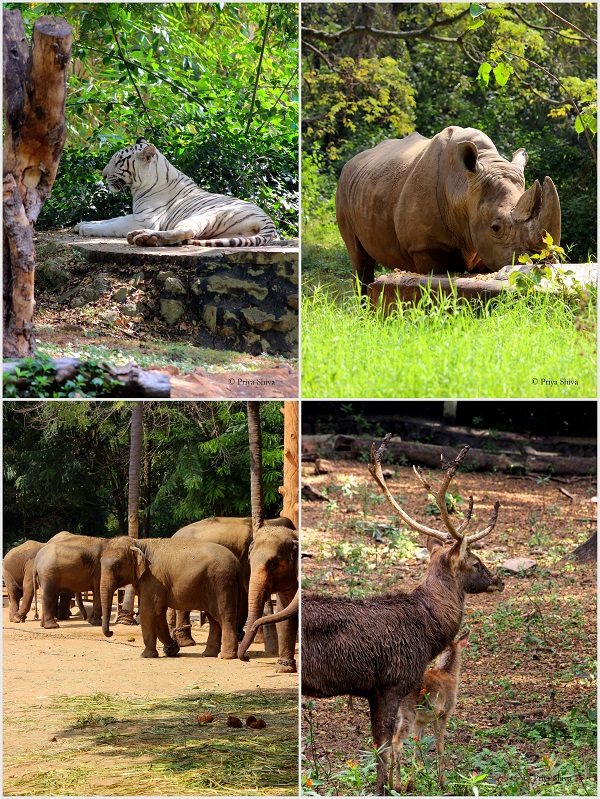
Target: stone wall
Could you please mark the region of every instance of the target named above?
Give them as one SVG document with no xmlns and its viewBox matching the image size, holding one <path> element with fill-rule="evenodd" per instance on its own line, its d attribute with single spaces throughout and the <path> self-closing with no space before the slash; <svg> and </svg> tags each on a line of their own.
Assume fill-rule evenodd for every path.
<svg viewBox="0 0 600 799">
<path fill-rule="evenodd" d="M 89 262 L 103 266 L 67 299 L 71 307 L 76 308 L 92 302 L 108 292 L 121 313 L 131 317 L 141 316 L 160 317 L 174 335 L 181 326 L 189 339 L 190 324 L 196 332 L 197 344 L 215 349 L 227 349 L 254 354 L 264 353 L 296 358 L 298 354 L 298 250 L 296 241 L 278 241 L 261 248 L 201 248 L 190 245 L 181 247 L 137 248 L 115 239 L 84 239 L 62 236 L 61 240 Z M 124 267 L 130 276 L 122 286 Z M 121 286 L 116 288 L 113 276 Z"/>
</svg>

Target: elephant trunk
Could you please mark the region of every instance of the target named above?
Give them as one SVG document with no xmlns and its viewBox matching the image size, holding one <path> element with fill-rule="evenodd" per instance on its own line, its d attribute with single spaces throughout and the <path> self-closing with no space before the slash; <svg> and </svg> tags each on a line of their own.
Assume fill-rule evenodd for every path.
<svg viewBox="0 0 600 799">
<path fill-rule="evenodd" d="M 111 637 L 114 632 L 109 629 L 113 598 L 116 588 L 109 576 L 103 574 L 101 578 L 100 589 L 102 613 L 102 628 L 103 634 L 107 637 Z"/>
<path fill-rule="evenodd" d="M 238 648 L 238 658 L 243 660 L 247 650 L 252 643 L 256 634 L 256 630 L 252 630 L 253 625 L 263 614 L 264 604 L 270 595 L 272 587 L 272 582 L 267 570 L 264 565 L 252 568 L 248 594 L 248 616 L 245 635 Z"/>
<path fill-rule="evenodd" d="M 299 590 L 298 590 L 289 604 L 283 609 L 273 614 L 261 617 L 255 621 L 251 628 L 251 631 L 254 635 L 262 625 L 269 623 L 275 623 L 286 620 L 297 614 L 299 609 Z"/>
</svg>

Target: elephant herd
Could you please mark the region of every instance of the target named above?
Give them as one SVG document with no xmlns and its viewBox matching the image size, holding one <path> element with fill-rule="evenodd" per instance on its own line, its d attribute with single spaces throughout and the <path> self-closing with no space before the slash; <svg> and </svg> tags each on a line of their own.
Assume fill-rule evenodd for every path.
<svg viewBox="0 0 600 799">
<path fill-rule="evenodd" d="M 266 652 L 279 655 L 277 672 L 296 672 L 295 649 L 297 632 L 298 538 L 292 523 L 285 517 L 267 521 L 253 536 L 251 518 L 213 517 L 185 526 L 168 539 L 100 538 L 61 532 L 45 544 L 29 540 L 9 552 L 3 560 L 3 575 L 9 598 L 9 618 L 11 622 L 24 622 L 35 595 L 37 616 L 37 595 L 35 589 L 39 584 L 43 607 L 41 625 L 47 629 L 59 627 L 57 620 L 69 618 L 71 596 L 75 593 L 83 618 L 93 625 L 102 626 L 103 634 L 110 638 L 110 618 L 115 590 L 131 584 L 139 598 L 139 616 L 144 644 L 143 657 L 158 657 L 157 638 L 167 656 L 175 656 L 182 646 L 194 645 L 189 618 L 191 610 L 202 610 L 208 619 L 210 629 L 203 656 L 246 659 L 245 653 L 260 625 L 271 619 L 262 617 L 264 606 L 275 592 L 282 621 L 277 614 L 277 634 L 273 636 L 275 625 L 267 624 L 265 631 Z M 87 616 L 80 594 L 93 591 L 93 610 Z"/>
</svg>

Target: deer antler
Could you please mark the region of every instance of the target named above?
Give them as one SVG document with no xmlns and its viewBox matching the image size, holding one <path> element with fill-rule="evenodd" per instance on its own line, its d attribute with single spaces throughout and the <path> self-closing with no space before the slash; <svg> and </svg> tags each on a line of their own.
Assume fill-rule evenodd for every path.
<svg viewBox="0 0 600 799">
<path fill-rule="evenodd" d="M 391 437 L 391 432 L 383 438 L 381 446 L 376 450 L 374 442 L 371 449 L 371 462 L 369 466 L 369 471 L 394 509 L 403 521 L 411 527 L 419 532 L 445 542 L 451 539 L 462 541 L 465 536 L 465 532 L 471 521 L 473 509 L 473 497 L 469 496 L 469 506 L 461 523 L 455 528 L 449 516 L 445 498 L 448 487 L 470 448 L 468 445 L 463 448 L 454 460 L 448 462 L 441 456 L 442 468 L 446 471 L 436 493 L 425 478 L 420 467 L 413 466 L 416 475 L 424 487 L 433 497 L 448 532 L 443 532 L 426 526 L 411 518 L 401 507 L 392 496 L 385 482 L 382 471 L 381 462 Z M 481 539 L 492 531 L 497 521 L 500 503 L 496 501 L 490 522 L 486 528 L 466 537 L 466 541 L 469 545 Z"/>
</svg>

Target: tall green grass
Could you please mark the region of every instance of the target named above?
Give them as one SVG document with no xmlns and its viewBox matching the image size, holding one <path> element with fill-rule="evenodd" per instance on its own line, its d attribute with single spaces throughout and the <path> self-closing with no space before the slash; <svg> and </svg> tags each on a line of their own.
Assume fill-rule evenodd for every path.
<svg viewBox="0 0 600 799">
<path fill-rule="evenodd" d="M 386 319 L 381 312 L 364 309 L 355 297 L 340 296 L 338 288 L 317 286 L 303 298 L 302 329 L 302 392 L 304 398 L 390 398 L 394 397 L 531 398 L 590 398 L 596 396 L 596 291 L 586 298 L 578 299 L 537 292 L 526 297 L 512 293 L 474 305 L 449 297 L 436 296 L 427 289 L 417 305 L 403 305 Z"/>
</svg>

